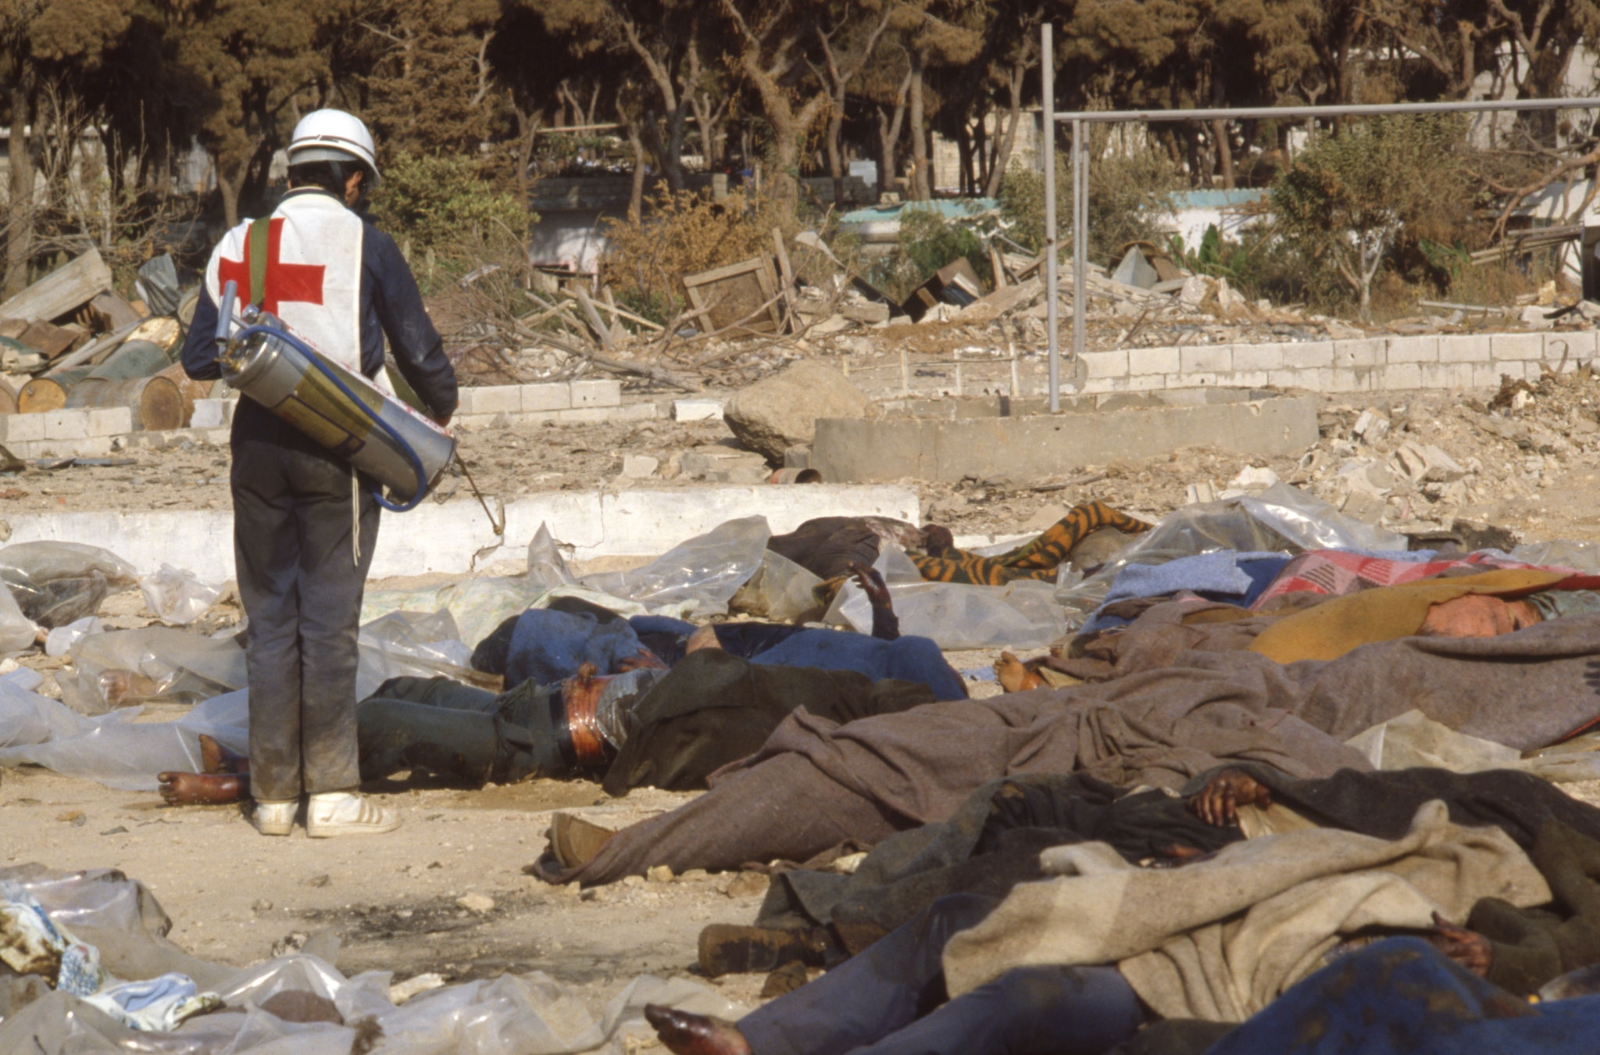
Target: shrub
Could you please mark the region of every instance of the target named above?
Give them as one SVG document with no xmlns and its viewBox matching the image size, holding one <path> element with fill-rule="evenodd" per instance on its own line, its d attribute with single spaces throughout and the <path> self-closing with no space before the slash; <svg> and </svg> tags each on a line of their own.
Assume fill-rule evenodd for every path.
<svg viewBox="0 0 1600 1055">
<path fill-rule="evenodd" d="M 772 229 L 779 228 L 787 239 L 795 233 L 796 225 L 792 210 L 787 212 L 771 200 L 736 191 L 716 202 L 695 193 L 662 191 L 649 201 L 642 220 L 615 219 L 606 221 L 606 233 L 611 246 L 603 263 L 603 277 L 622 303 L 637 313 L 664 324 L 683 308 L 684 292 L 680 277 L 773 253 Z"/>
<path fill-rule="evenodd" d="M 1117 153 L 1096 157 L 1089 169 L 1088 258 L 1114 266 L 1122 248 L 1133 241 L 1165 242 L 1162 223 L 1173 211 L 1173 193 L 1182 187 L 1180 174 L 1170 162 L 1149 149 L 1128 154 Z M 1045 241 L 1043 174 L 1015 163 L 1007 172 L 999 195 L 1001 215 L 1011 226 L 1007 237 L 1033 252 L 1042 251 Z M 1070 259 L 1072 220 L 1071 164 L 1068 155 L 1056 154 L 1058 233 L 1064 259 Z"/>
<path fill-rule="evenodd" d="M 437 157 L 401 153 L 385 168 L 382 180 L 372 192 L 371 207 L 374 216 L 413 257 L 420 254 L 441 257 L 452 263 L 476 265 L 469 255 L 483 246 L 514 242 L 524 253 L 529 225 L 537 219 L 514 195 L 497 192 L 480 175 L 473 159 L 462 157 Z"/>
</svg>

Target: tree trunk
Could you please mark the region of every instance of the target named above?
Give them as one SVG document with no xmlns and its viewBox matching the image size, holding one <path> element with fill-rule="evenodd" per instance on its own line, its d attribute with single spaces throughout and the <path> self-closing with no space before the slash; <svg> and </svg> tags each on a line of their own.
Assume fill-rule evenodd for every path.
<svg viewBox="0 0 1600 1055">
<path fill-rule="evenodd" d="M 640 130 L 638 121 L 630 119 L 626 121 L 628 138 L 633 154 L 633 166 L 628 213 L 628 218 L 631 223 L 638 224 L 642 217 L 642 202 L 644 191 L 646 170 L 645 161 L 646 153 Z"/>
<path fill-rule="evenodd" d="M 226 228 L 231 229 L 240 222 L 239 201 L 245 175 L 242 171 L 237 177 L 231 180 L 225 177 L 219 165 L 216 169 L 216 181 L 223 203 Z"/>
<path fill-rule="evenodd" d="M 1228 132 L 1225 120 L 1219 119 L 1211 123 L 1216 155 L 1220 166 L 1224 190 L 1231 190 L 1235 188 L 1235 172 Z"/>
<path fill-rule="evenodd" d="M 879 141 L 879 193 L 888 192 L 898 174 L 898 145 L 903 128 L 910 78 L 909 73 L 898 90 L 892 120 L 886 116 L 881 106 L 877 107 Z"/>
<path fill-rule="evenodd" d="M 34 169 L 28 128 L 31 118 L 32 74 L 21 74 L 11 88 L 11 123 L 9 141 L 10 167 L 10 205 L 6 233 L 7 252 L 4 288 L 7 296 L 15 295 L 28 285 L 28 268 L 32 252 L 33 228 Z M 24 71 L 30 68 L 23 62 Z"/>
<path fill-rule="evenodd" d="M 841 209 L 845 206 L 844 169 L 840 146 L 842 130 L 843 98 L 841 93 L 833 99 L 826 136 L 827 156 L 830 176 L 833 186 L 833 198 L 835 206 Z"/>
<path fill-rule="evenodd" d="M 1000 138 L 985 190 L 985 196 L 991 198 L 998 197 L 1011 154 L 1014 150 L 1022 112 L 1022 81 L 1027 67 L 1020 61 L 1013 66 L 1009 80 L 1009 102 L 1005 130 Z"/>
<path fill-rule="evenodd" d="M 929 174 L 928 143 L 924 96 L 924 81 L 925 57 L 919 52 L 911 52 L 911 79 L 909 93 L 909 121 L 912 149 L 911 196 L 913 200 L 930 200 L 932 196 L 932 181 Z"/>
</svg>

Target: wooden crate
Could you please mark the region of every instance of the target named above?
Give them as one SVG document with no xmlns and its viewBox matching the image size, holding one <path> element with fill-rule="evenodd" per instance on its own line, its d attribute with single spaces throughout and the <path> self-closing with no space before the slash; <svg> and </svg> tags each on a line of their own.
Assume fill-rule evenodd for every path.
<svg viewBox="0 0 1600 1055">
<path fill-rule="evenodd" d="M 778 282 L 771 263 L 764 258 L 754 258 L 746 261 L 682 277 L 693 310 L 700 312 L 696 322 L 705 334 L 737 326 L 740 331 L 762 333 L 780 333 L 782 325 Z"/>
</svg>

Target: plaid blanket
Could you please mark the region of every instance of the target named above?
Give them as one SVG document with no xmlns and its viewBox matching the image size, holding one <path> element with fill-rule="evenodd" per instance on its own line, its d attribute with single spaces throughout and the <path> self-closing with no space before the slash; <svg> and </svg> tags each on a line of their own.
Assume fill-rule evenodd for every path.
<svg viewBox="0 0 1600 1055">
<path fill-rule="evenodd" d="M 1309 551 L 1291 560 L 1251 607 L 1258 610 L 1275 598 L 1290 593 L 1309 592 L 1331 596 L 1343 596 L 1365 590 L 1435 577 L 1455 571 L 1478 572 L 1500 569 L 1527 569 L 1539 566 L 1473 553 L 1459 559 L 1424 561 L 1401 561 L 1369 556 L 1342 550 Z"/>
</svg>

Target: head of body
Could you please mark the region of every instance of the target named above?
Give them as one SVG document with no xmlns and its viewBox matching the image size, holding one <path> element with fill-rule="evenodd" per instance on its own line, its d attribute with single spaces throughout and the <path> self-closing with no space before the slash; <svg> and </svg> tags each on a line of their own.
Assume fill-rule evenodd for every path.
<svg viewBox="0 0 1600 1055">
<path fill-rule="evenodd" d="M 378 178 L 373 139 L 363 122 L 350 113 L 325 108 L 307 115 L 296 125 L 288 150 L 290 190 L 318 187 L 338 197 L 349 207 L 355 208 Z"/>
</svg>

